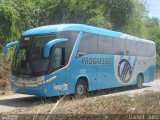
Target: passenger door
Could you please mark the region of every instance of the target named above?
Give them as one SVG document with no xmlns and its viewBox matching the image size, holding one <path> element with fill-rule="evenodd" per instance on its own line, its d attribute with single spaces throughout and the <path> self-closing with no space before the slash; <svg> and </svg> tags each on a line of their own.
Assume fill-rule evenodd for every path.
<svg viewBox="0 0 160 120">
<path fill-rule="evenodd" d="M 50 67 L 51 72 L 55 72 L 55 75 L 57 76 L 56 80 L 57 78 L 57 83 L 55 84 L 62 85 L 63 85 L 65 81 L 66 77 L 66 69 L 60 69 L 63 68 L 65 65 L 65 42 L 60 42 L 62 43 L 58 43 L 54 46 L 53 46 L 52 50 L 51 63 L 49 67 Z"/>
</svg>

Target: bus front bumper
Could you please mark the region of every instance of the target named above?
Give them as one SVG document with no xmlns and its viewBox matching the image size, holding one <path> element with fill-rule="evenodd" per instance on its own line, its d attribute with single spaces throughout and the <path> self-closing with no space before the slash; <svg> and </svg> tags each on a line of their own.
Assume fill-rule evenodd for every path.
<svg viewBox="0 0 160 120">
<path fill-rule="evenodd" d="M 54 79 L 57 77 L 52 77 L 52 79 L 44 80 L 40 82 L 42 83 L 34 83 L 33 85 L 33 82 L 31 83 L 26 82 L 26 80 L 22 82 L 21 83 L 14 80 L 11 81 L 11 87 L 12 91 L 16 92 L 14 93 L 26 94 L 40 96 L 49 97 L 53 96 L 57 96 L 67 94 L 69 93 L 69 85 L 64 83 L 59 83 Z"/>
</svg>

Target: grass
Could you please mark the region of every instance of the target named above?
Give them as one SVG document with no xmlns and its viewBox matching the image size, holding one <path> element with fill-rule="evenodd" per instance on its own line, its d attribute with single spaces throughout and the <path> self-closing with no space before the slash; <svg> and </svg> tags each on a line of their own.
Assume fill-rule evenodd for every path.
<svg viewBox="0 0 160 120">
<path fill-rule="evenodd" d="M 127 95 L 123 95 L 111 97 L 99 97 L 94 99 L 90 98 L 88 102 L 88 99 L 81 100 L 67 103 L 69 101 L 64 102 L 57 110 L 57 113 L 76 113 L 74 112 L 81 114 L 103 114 L 122 114 L 126 113 L 127 114 L 133 113 L 150 114 L 148 113 L 156 114 L 160 114 L 160 93 L 156 92 L 158 93 L 149 93 L 142 95 L 136 95 L 131 97 Z"/>
<path fill-rule="evenodd" d="M 126 95 L 110 96 L 89 97 L 88 98 L 80 99 L 71 99 L 73 100 L 66 99 L 59 103 L 59 105 L 54 110 L 53 114 L 77 114 L 81 115 L 88 114 L 160 114 L 160 92 L 155 92 L 147 91 L 142 94 L 136 95 L 137 94 L 132 95 L 130 94 Z M 17 109 L 11 112 L 11 114 L 34 114 L 32 113 L 39 114 L 48 114 L 51 109 L 55 106 L 56 102 L 55 102 L 54 98 L 50 99 L 49 99 L 44 102 L 40 101 L 35 102 L 32 107 L 27 108 Z"/>
<path fill-rule="evenodd" d="M 9 57 L 13 55 L 9 54 L 10 55 L 6 57 L 2 54 L 4 53 L 0 53 L 0 95 L 3 94 L 3 95 L 6 94 L 9 90 L 10 92 L 10 84 L 9 80 L 10 76 L 10 69 L 12 58 L 13 57 Z"/>
</svg>

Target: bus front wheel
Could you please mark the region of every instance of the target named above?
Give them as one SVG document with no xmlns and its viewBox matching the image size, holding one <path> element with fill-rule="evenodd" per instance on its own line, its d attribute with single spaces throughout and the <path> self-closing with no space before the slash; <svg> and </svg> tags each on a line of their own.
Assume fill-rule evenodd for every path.
<svg viewBox="0 0 160 120">
<path fill-rule="evenodd" d="M 86 80 L 80 79 L 79 79 L 76 85 L 75 90 L 75 96 L 78 97 L 83 97 L 87 95 L 88 90 L 87 89 L 87 85 L 85 81 Z"/>
<path fill-rule="evenodd" d="M 138 89 L 142 88 L 143 84 L 143 76 L 141 74 L 138 76 L 137 83 L 137 87 Z"/>
</svg>

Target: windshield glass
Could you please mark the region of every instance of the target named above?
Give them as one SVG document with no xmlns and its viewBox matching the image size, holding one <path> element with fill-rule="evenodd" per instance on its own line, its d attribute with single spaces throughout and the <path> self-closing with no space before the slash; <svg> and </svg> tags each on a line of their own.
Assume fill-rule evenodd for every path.
<svg viewBox="0 0 160 120">
<path fill-rule="evenodd" d="M 14 73 L 15 70 L 17 74 L 20 75 L 37 75 L 42 73 L 43 72 L 47 71 L 49 64 L 49 58 L 45 58 L 44 55 L 44 48 L 45 44 L 51 40 L 55 39 L 55 35 L 49 35 L 45 36 L 39 36 L 27 37 L 23 37 L 20 41 L 19 45 L 17 47 L 15 57 L 13 61 L 12 69 Z"/>
<path fill-rule="evenodd" d="M 49 35 L 30 36 L 22 37 L 19 42 L 16 49 L 12 65 L 12 74 L 16 76 L 24 76 L 28 77 L 33 76 L 39 76 L 47 74 L 56 70 L 55 67 L 57 67 L 53 61 L 51 61 L 52 58 L 56 59 L 56 64 L 60 64 L 62 60 L 62 56 L 60 57 L 59 53 L 65 52 L 63 55 L 64 61 L 63 65 L 66 65 L 68 62 L 71 55 L 72 50 L 79 33 L 80 32 L 70 31 L 65 31 L 63 32 L 56 32 Z M 51 48 L 55 48 L 50 51 L 50 54 L 48 58 L 44 57 L 44 48 L 46 44 L 47 43 L 52 40 L 56 39 L 57 38 L 66 38 L 67 40 L 68 41 L 64 43 L 66 44 L 60 43 L 58 43 Z M 52 68 L 49 66 L 53 64 L 54 66 L 53 71 Z M 57 48 L 61 48 L 62 52 L 61 50 Z M 53 54 L 56 53 L 58 54 Z"/>
</svg>

